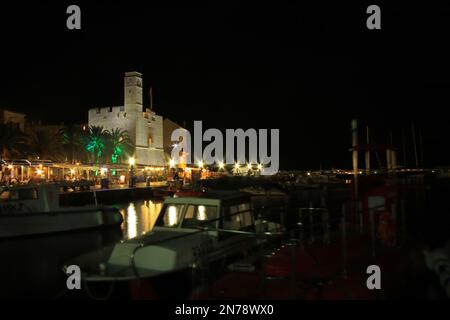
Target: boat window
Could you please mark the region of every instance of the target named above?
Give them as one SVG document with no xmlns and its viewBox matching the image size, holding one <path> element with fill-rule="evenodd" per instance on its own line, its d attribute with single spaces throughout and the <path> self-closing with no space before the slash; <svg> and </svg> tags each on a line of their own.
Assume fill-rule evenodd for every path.
<svg viewBox="0 0 450 320">
<path fill-rule="evenodd" d="M 253 220 L 252 215 L 251 208 L 249 203 L 241 203 L 243 204 L 233 205 L 226 209 L 225 214 L 223 221 L 223 229 L 233 230 L 238 231 L 242 231 L 247 230 L 253 226 Z"/>
<path fill-rule="evenodd" d="M 244 203 L 239 205 L 238 204 L 239 211 L 243 212 L 244 211 L 249 211 L 250 209 L 250 204 L 248 203 Z"/>
<path fill-rule="evenodd" d="M 29 188 L 29 189 L 6 190 L 1 193 L 0 196 L 0 200 L 7 201 L 7 200 L 11 201 L 24 200 L 34 200 L 38 198 L 38 194 L 37 189 L 33 188 Z"/>
<path fill-rule="evenodd" d="M 194 217 L 196 206 L 190 205 L 189 205 L 186 210 L 185 217 L 184 219 L 193 219 Z"/>
<path fill-rule="evenodd" d="M 19 200 L 19 194 L 17 190 L 12 190 L 11 189 L 10 194 L 9 200 Z"/>
<path fill-rule="evenodd" d="M 155 224 L 155 226 L 159 226 L 176 228 L 179 224 L 181 219 L 181 215 L 184 209 L 185 205 L 183 204 L 172 204 L 168 205 L 165 205 L 161 211 L 161 212 Z"/>
<path fill-rule="evenodd" d="M 11 192 L 8 190 L 3 191 L 0 195 L 0 200 L 9 200 L 11 195 Z"/>
<path fill-rule="evenodd" d="M 195 228 L 203 223 L 201 221 L 213 220 L 217 219 L 217 206 L 192 205 L 188 205 L 185 216 L 183 220 L 182 227 L 187 228 Z"/>
</svg>

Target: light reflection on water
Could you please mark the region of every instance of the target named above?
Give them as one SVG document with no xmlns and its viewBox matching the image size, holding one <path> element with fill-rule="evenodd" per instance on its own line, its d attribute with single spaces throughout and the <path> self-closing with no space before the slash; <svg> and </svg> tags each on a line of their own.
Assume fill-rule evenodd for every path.
<svg viewBox="0 0 450 320">
<path fill-rule="evenodd" d="M 123 233 L 123 238 L 128 239 L 133 238 L 151 230 L 155 223 L 159 213 L 162 207 L 162 202 L 155 201 L 149 200 L 144 201 L 135 201 L 124 206 L 119 207 L 119 210 L 123 217 L 124 221 L 121 226 Z"/>
</svg>

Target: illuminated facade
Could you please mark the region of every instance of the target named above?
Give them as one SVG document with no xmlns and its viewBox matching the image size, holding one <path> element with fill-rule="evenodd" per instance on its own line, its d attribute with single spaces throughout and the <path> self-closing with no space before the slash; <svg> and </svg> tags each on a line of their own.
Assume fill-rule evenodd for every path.
<svg viewBox="0 0 450 320">
<path fill-rule="evenodd" d="M 94 108 L 89 110 L 88 122 L 90 126 L 101 126 L 106 130 L 111 130 L 117 128 L 128 131 L 131 139 L 135 145 L 134 156 L 138 165 L 153 166 L 164 166 L 165 162 L 163 142 L 163 120 L 162 116 L 156 115 L 154 111 L 143 106 L 142 81 L 142 74 L 135 72 L 126 72 L 124 79 L 124 105 L 99 108 Z"/>
<path fill-rule="evenodd" d="M 18 129 L 23 132 L 25 128 L 25 114 L 13 111 L 6 110 L 4 109 L 0 109 L 0 123 L 7 125 L 9 125 Z"/>
</svg>

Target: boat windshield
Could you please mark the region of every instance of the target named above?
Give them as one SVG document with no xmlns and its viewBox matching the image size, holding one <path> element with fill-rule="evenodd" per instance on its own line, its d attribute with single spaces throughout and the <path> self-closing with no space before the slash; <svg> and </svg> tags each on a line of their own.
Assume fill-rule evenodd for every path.
<svg viewBox="0 0 450 320">
<path fill-rule="evenodd" d="M 0 192 L 0 200 L 1 200 L 5 201 L 10 199 L 11 193 L 9 190 L 4 190 Z"/>
<path fill-rule="evenodd" d="M 23 188 L 25 189 L 9 190 L 3 190 L 0 194 L 0 200 L 4 201 L 19 200 L 33 200 L 38 199 L 38 193 L 36 188 Z"/>
<path fill-rule="evenodd" d="M 175 228 L 179 227 L 181 223 L 181 228 L 196 228 L 199 226 L 205 226 L 205 222 L 209 220 L 214 220 L 213 224 L 216 224 L 218 216 L 218 211 L 217 206 L 210 206 L 191 204 L 168 204 L 164 205 L 156 222 L 155 226 Z"/>
<path fill-rule="evenodd" d="M 184 204 L 166 204 L 168 205 L 164 205 L 161 211 L 155 224 L 155 226 L 160 226 L 164 227 L 177 228 L 179 225 L 181 221 L 181 215 L 183 212 L 186 205 Z"/>
<path fill-rule="evenodd" d="M 205 222 L 209 220 L 215 220 L 218 218 L 217 213 L 217 206 L 193 205 L 188 205 L 184 217 L 182 224 L 182 228 L 196 228 L 199 226 L 206 226 Z M 209 227 L 214 227 L 215 222 L 210 223 L 214 225 L 209 225 Z"/>
</svg>

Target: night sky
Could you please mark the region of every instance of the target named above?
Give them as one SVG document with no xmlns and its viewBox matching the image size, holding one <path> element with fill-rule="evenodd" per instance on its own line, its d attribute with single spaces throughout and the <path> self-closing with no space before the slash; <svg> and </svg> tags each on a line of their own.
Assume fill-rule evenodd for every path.
<svg viewBox="0 0 450 320">
<path fill-rule="evenodd" d="M 280 128 L 281 169 L 310 169 L 352 166 L 349 150 L 351 144 L 350 121 L 354 117 L 370 126 L 373 141 L 388 144 L 391 130 L 394 144 L 399 148 L 399 162 L 403 165 L 402 128 L 405 136 L 406 165 L 413 165 L 411 122 L 422 131 L 425 166 L 450 165 L 450 119 L 446 112 L 450 105 L 450 4 L 445 7 L 428 4 L 386 4 L 377 2 L 355 5 L 336 3 L 292 6 L 260 5 L 246 8 L 233 6 L 201 7 L 164 7 L 130 1 L 108 2 L 33 3 L 2 2 L 0 13 L 1 60 L 0 107 L 25 112 L 32 119 L 40 119 L 47 123 L 87 122 L 88 108 L 123 104 L 123 72 L 136 70 L 144 74 L 144 101 L 147 106 L 149 86 L 153 87 L 155 109 L 157 113 L 189 127 L 194 120 L 203 120 L 204 128 Z M 82 11 L 82 30 L 66 29 L 66 9 L 69 4 L 79 4 Z M 382 11 L 382 30 L 366 29 L 366 9 L 369 4 L 379 4 Z"/>
</svg>

